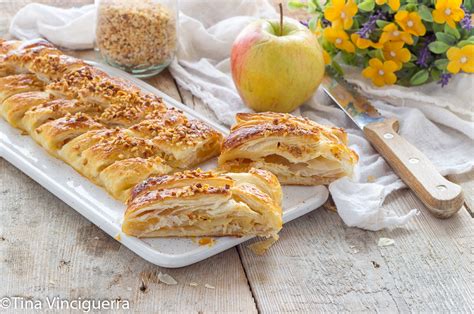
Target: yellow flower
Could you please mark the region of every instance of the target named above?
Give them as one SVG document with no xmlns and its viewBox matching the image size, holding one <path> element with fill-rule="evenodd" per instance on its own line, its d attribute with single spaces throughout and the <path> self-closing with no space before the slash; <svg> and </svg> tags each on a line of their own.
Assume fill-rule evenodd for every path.
<svg viewBox="0 0 474 314">
<path fill-rule="evenodd" d="M 367 39 L 360 37 L 360 35 L 356 33 L 352 33 L 354 34 L 351 34 L 351 38 L 352 42 L 356 45 L 357 48 L 361 49 L 365 49 L 369 47 L 372 47 L 377 49 L 382 48 L 383 45 L 380 43 L 375 43 L 369 39 Z"/>
<path fill-rule="evenodd" d="M 367 78 L 371 79 L 373 84 L 379 87 L 386 85 L 391 85 L 395 83 L 397 79 L 397 77 L 394 73 L 398 68 L 397 64 L 393 61 L 389 60 L 382 63 L 382 61 L 376 58 L 372 58 L 369 62 L 369 66 L 365 68 L 362 72 L 363 76 Z"/>
<path fill-rule="evenodd" d="M 410 45 L 413 44 L 413 40 L 412 35 L 408 33 L 400 30 L 399 29 L 396 24 L 392 23 L 389 23 L 391 24 L 387 24 L 383 29 L 383 32 L 379 40 L 379 42 L 383 44 L 388 41 L 402 41 L 405 43 Z"/>
<path fill-rule="evenodd" d="M 323 32 L 323 35 L 325 39 L 329 42 L 333 43 L 337 48 L 351 53 L 355 52 L 355 46 L 350 42 L 348 34 L 344 31 L 344 30 L 332 27 L 330 28 L 325 28 Z"/>
<path fill-rule="evenodd" d="M 424 25 L 421 20 L 421 18 L 418 13 L 405 11 L 401 10 L 403 11 L 398 11 L 396 15 L 395 14 L 395 19 L 398 25 L 405 31 L 416 36 L 422 36 L 426 33 L 426 29 Z"/>
<path fill-rule="evenodd" d="M 401 70 L 402 65 L 410 60 L 411 56 L 410 52 L 407 48 L 403 48 L 404 44 L 404 42 L 400 41 L 397 42 L 386 42 L 382 50 L 385 59 L 394 61 L 397 65 L 399 70 L 400 68 Z"/>
<path fill-rule="evenodd" d="M 459 21 L 464 17 L 465 13 L 461 8 L 462 0 L 437 0 L 435 6 L 435 10 L 432 11 L 433 19 L 436 23 L 441 24 L 447 23 L 450 27 L 454 28 L 456 27 L 455 22 Z"/>
<path fill-rule="evenodd" d="M 338 27 L 342 26 L 345 29 L 349 29 L 353 24 L 353 18 L 358 10 L 357 5 L 354 0 L 347 0 L 347 4 L 345 0 L 333 0 L 331 5 L 327 7 L 324 11 L 324 15 L 327 20 L 331 21 L 333 26 Z"/>
<path fill-rule="evenodd" d="M 467 73 L 474 73 L 474 45 L 470 44 L 472 45 L 467 45 L 461 48 L 453 47 L 449 48 L 447 52 L 447 57 L 449 61 L 447 68 L 448 71 L 454 74 L 458 73 L 461 70 Z"/>
<path fill-rule="evenodd" d="M 398 10 L 400 6 L 400 0 L 377 0 L 375 1 L 377 5 L 382 5 L 386 3 L 387 3 L 390 8 L 394 11 Z"/>
<path fill-rule="evenodd" d="M 327 51 L 323 49 L 323 56 L 324 62 L 327 66 L 328 65 L 331 63 L 331 57 Z"/>
</svg>

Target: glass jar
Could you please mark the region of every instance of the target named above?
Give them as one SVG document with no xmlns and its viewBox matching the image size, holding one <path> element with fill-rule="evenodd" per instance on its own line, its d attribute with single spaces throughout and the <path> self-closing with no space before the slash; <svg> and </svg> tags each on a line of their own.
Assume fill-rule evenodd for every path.
<svg viewBox="0 0 474 314">
<path fill-rule="evenodd" d="M 147 77 L 157 74 L 169 65 L 175 56 L 177 43 L 178 0 L 99 0 L 97 6 L 96 49 L 106 63 L 126 71 L 138 77 Z"/>
</svg>

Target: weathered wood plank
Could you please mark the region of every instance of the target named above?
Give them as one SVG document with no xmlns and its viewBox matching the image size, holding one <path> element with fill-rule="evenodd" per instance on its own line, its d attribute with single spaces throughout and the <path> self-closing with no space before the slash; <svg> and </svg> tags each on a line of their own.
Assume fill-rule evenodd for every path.
<svg viewBox="0 0 474 314">
<path fill-rule="evenodd" d="M 453 311 L 472 312 L 474 308 L 472 273 L 474 246 L 474 227 L 468 213 L 463 210 L 449 220 L 439 220 L 430 215 L 410 190 L 396 191 L 388 198 L 386 208 L 401 214 L 412 208 L 421 208 L 421 213 L 405 228 L 399 228 L 391 231 L 369 232 L 346 227 L 336 213 L 321 208 L 310 214 L 287 224 L 281 233 L 281 238 L 265 256 L 255 256 L 244 244 L 238 248 L 259 309 L 263 314 L 278 311 L 301 312 L 367 311 L 398 312 L 446 312 Z M 396 242 L 394 246 L 378 247 L 377 242 L 380 237 L 394 238 Z"/>
</svg>

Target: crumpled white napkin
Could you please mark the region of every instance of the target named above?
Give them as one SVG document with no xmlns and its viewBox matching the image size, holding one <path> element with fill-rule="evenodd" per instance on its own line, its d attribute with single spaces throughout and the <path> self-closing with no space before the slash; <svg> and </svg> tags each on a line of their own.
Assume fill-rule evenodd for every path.
<svg viewBox="0 0 474 314">
<path fill-rule="evenodd" d="M 32 3 L 27 5 L 18 11 L 11 22 L 9 30 L 10 34 L 20 39 L 30 39 L 42 37 L 61 47 L 72 49 L 89 49 L 93 48 L 95 35 L 95 30 L 94 32 L 96 12 L 94 4 L 88 5 L 82 7 L 66 9 L 54 7 L 36 3 Z"/>
<path fill-rule="evenodd" d="M 232 42 L 245 25 L 259 17 L 276 17 L 276 13 L 271 4 L 263 0 L 230 0 L 221 2 L 189 0 L 181 2 L 179 46 L 178 58 L 171 64 L 170 71 L 180 86 L 188 90 L 208 104 L 222 123 L 229 126 L 233 123 L 235 113 L 249 110 L 243 104 L 235 89 L 230 73 L 229 55 Z M 463 173 L 472 170 L 474 163 L 474 153 L 473 98 L 472 91 L 474 75 L 459 75 L 444 89 L 434 83 L 415 88 L 406 88 L 395 86 L 378 89 L 360 77 L 360 70 L 348 69 L 347 79 L 358 86 L 373 99 L 373 103 L 384 115 L 396 117 L 401 121 L 400 134 L 428 156 L 443 175 Z M 298 112 L 320 123 L 340 126 L 346 128 L 351 146 L 361 156 L 353 178 L 343 178 L 331 184 L 329 189 L 338 209 L 338 213 L 347 225 L 370 230 L 376 230 L 403 225 L 416 214 L 416 210 L 407 209 L 406 215 L 399 216 L 383 208 L 383 201 L 388 194 L 405 186 L 380 155 L 378 155 L 360 131 L 340 109 L 332 106 L 328 98 L 319 90 Z M 74 21 L 83 21 L 77 14 L 67 19 L 64 11 L 40 5 L 41 11 L 32 10 L 30 4 L 17 14 L 11 26 L 12 34 L 24 39 L 35 37 L 39 34 L 57 44 L 70 48 L 92 46 L 93 39 L 86 36 L 82 37 L 83 42 L 76 41 L 74 45 L 68 46 L 69 34 L 76 33 L 79 29 L 70 29 Z M 52 22 L 58 35 L 50 33 L 46 16 L 60 15 L 63 24 Z M 93 35 L 93 26 L 89 23 L 79 23 L 81 32 Z M 27 15 L 29 23 L 18 23 L 25 20 Z M 89 8 L 84 15 L 94 11 Z"/>
</svg>

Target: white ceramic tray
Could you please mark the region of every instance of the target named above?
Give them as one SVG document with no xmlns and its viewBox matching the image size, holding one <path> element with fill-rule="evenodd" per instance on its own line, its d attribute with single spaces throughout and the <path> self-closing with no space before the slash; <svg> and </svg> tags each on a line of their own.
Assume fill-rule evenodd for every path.
<svg viewBox="0 0 474 314">
<path fill-rule="evenodd" d="M 127 236 L 121 232 L 121 223 L 125 205 L 113 199 L 101 188 L 92 183 L 63 162 L 51 156 L 28 136 L 21 135 L 19 130 L 12 127 L 0 117 L 0 156 L 8 161 L 51 192 L 100 228 L 143 258 L 154 264 L 165 267 L 175 268 L 189 265 L 207 258 L 250 239 L 250 237 L 237 238 L 233 237 L 217 237 L 214 246 L 201 246 L 194 240 L 187 238 L 170 238 L 140 239 Z M 283 206 L 283 221 L 287 222 L 299 217 L 321 206 L 326 200 L 328 196 L 327 188 L 321 186 L 305 187 L 287 186 L 282 188 L 284 193 Z M 176 107 L 184 111 L 187 115 L 204 121 L 225 134 L 229 131 L 142 81 L 122 71 L 104 65 L 90 62 L 111 75 L 124 78 L 131 81 L 144 90 L 162 97 L 167 105 Z M 216 159 L 199 166 L 204 169 L 209 169 L 216 166 Z"/>
</svg>

